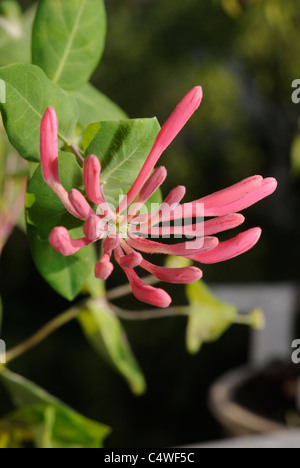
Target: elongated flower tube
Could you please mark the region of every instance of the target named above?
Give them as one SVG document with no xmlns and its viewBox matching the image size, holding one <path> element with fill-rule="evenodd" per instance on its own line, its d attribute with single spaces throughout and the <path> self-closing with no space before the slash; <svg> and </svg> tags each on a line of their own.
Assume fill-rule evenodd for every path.
<svg viewBox="0 0 300 468">
<path fill-rule="evenodd" d="M 74 187 L 68 194 L 60 182 L 58 166 L 57 131 L 57 122 L 55 111 L 51 108 L 46 111 L 41 123 L 41 162 L 44 179 L 59 197 L 69 212 L 83 221 L 84 238 L 72 239 L 65 227 L 56 227 L 52 230 L 49 240 L 52 246 L 64 256 L 72 255 L 82 248 L 103 239 L 103 254 L 95 267 L 95 276 L 102 280 L 107 280 L 114 270 L 113 258 L 123 270 L 131 285 L 134 296 L 141 301 L 157 307 L 164 308 L 170 306 L 171 298 L 164 290 L 147 285 L 136 273 L 135 268 L 139 267 L 155 276 L 159 281 L 178 284 L 185 284 L 197 281 L 203 276 L 202 270 L 193 266 L 182 268 L 166 268 L 152 264 L 144 258 L 143 254 L 177 255 L 204 264 L 215 263 L 231 259 L 248 251 L 258 242 L 262 232 L 260 228 L 249 229 L 221 243 L 216 235 L 228 230 L 234 229 L 243 224 L 245 218 L 240 212 L 276 191 L 277 183 L 273 178 L 265 179 L 258 175 L 250 177 L 230 187 L 188 203 L 181 203 L 187 191 L 182 185 L 174 188 L 164 200 L 161 206 L 145 213 L 145 204 L 166 179 L 167 172 L 164 167 L 154 168 L 160 157 L 199 106 L 202 99 L 202 88 L 196 86 L 182 100 L 160 131 L 150 153 L 130 190 L 116 209 L 110 206 L 107 202 L 101 182 L 101 163 L 96 155 L 91 155 L 86 158 L 83 165 L 83 181 L 86 197 Z M 169 244 L 164 240 L 173 236 L 181 238 L 180 242 Z M 96 213 L 91 204 L 98 206 Z M 123 212 L 128 208 L 128 215 Z"/>
<path fill-rule="evenodd" d="M 116 212 L 121 213 L 131 204 L 142 187 L 161 156 L 166 149 L 171 143 L 185 125 L 190 118 L 200 105 L 203 97 L 203 92 L 201 87 L 195 87 L 183 98 L 162 128 L 158 135 L 149 155 L 138 176 L 132 187 L 118 208 Z"/>
<path fill-rule="evenodd" d="M 83 219 L 69 200 L 68 194 L 61 182 L 59 175 L 58 146 L 58 123 L 55 110 L 51 107 L 49 107 L 44 114 L 41 122 L 40 143 L 41 165 L 43 176 L 46 182 L 49 186 L 57 195 L 59 197 L 66 208 L 72 215 L 80 219 Z"/>
</svg>

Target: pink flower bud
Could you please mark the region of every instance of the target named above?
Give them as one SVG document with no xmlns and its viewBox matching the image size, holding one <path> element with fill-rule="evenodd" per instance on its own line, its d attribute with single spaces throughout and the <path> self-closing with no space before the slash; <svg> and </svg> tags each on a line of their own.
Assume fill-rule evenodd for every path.
<svg viewBox="0 0 300 468">
<path fill-rule="evenodd" d="M 220 262 L 228 260 L 240 255 L 246 252 L 255 246 L 261 236 L 262 230 L 259 228 L 254 228 L 240 234 L 234 238 L 227 241 L 221 242 L 215 249 L 210 252 L 202 253 L 188 257 L 201 263 L 207 264 L 211 264 Z"/>
<path fill-rule="evenodd" d="M 129 191 L 126 198 L 122 202 L 118 208 L 117 213 L 123 212 L 133 201 L 164 151 L 168 147 L 200 105 L 203 97 L 202 87 L 196 87 L 189 91 L 189 92 L 178 105 L 160 131 L 153 146 L 149 155 L 132 187 Z"/>
<path fill-rule="evenodd" d="M 106 252 L 111 252 L 117 248 L 120 245 L 121 241 L 119 235 L 115 234 L 110 234 L 105 240 L 103 243 L 103 250 Z"/>
<path fill-rule="evenodd" d="M 94 212 L 88 203 L 85 198 L 78 190 L 74 189 L 72 189 L 69 194 L 69 199 L 71 203 L 80 216 L 84 219 L 88 219 L 90 216 L 94 215 Z"/>
<path fill-rule="evenodd" d="M 82 248 L 92 243 L 86 238 L 73 240 L 70 237 L 69 233 L 67 229 L 63 227 L 57 227 L 52 230 L 50 234 L 49 241 L 53 248 L 59 253 L 65 256 L 70 256 L 74 254 Z"/>
<path fill-rule="evenodd" d="M 136 298 L 142 302 L 161 308 L 167 308 L 171 304 L 172 300 L 168 294 L 164 290 L 152 287 L 143 282 L 138 276 L 132 268 L 126 268 L 122 267 L 129 281 L 132 288 L 133 293 Z M 115 251 L 115 256 L 116 260 L 120 265 L 121 259 L 124 255 L 121 248 L 119 246 Z"/>
<path fill-rule="evenodd" d="M 153 275 L 161 281 L 169 283 L 180 284 L 187 284 L 195 282 L 201 279 L 203 275 L 202 271 L 196 267 L 174 268 L 167 268 L 156 266 L 145 260 L 143 260 L 140 266 Z"/>
<path fill-rule="evenodd" d="M 189 257 L 196 254 L 210 250 L 214 249 L 219 243 L 218 239 L 213 237 L 209 237 L 198 239 L 192 241 L 180 243 L 179 244 L 167 245 L 160 243 L 155 242 L 136 236 L 131 235 L 131 236 L 127 241 L 130 246 L 142 252 L 152 254 L 162 254 L 178 256 Z"/>
<path fill-rule="evenodd" d="M 145 203 L 157 190 L 163 183 L 165 180 L 167 176 L 167 172 L 165 167 L 161 166 L 161 167 L 156 168 L 153 173 L 145 183 L 141 190 L 137 200 L 137 203 Z"/>
<path fill-rule="evenodd" d="M 58 161 L 58 123 L 56 113 L 52 107 L 48 107 L 42 118 L 41 125 L 40 141 L 41 163 L 43 176 L 45 180 L 50 187 L 54 184 L 60 184 Z"/>
<path fill-rule="evenodd" d="M 105 227 L 102 222 L 101 218 L 100 218 L 94 214 L 93 215 L 89 217 L 86 221 L 84 225 L 84 233 L 86 237 L 87 238 L 93 242 L 95 242 L 98 240 L 102 239 L 105 235 L 106 234 Z"/>
<path fill-rule="evenodd" d="M 96 278 L 103 280 L 107 280 L 112 273 L 114 269 L 113 265 L 110 261 L 110 255 L 106 254 L 102 257 L 102 258 L 96 265 L 95 270 L 95 274 Z"/>
<path fill-rule="evenodd" d="M 94 155 L 90 155 L 84 160 L 83 174 L 85 190 L 88 198 L 90 201 L 97 205 L 104 203 L 105 201 L 101 192 L 100 187 L 100 183 L 101 165 L 99 159 Z"/>
<path fill-rule="evenodd" d="M 120 258 L 120 262 L 119 263 L 122 268 L 135 268 L 142 264 L 143 259 L 142 255 L 140 253 L 136 252 L 132 252 Z"/>
<path fill-rule="evenodd" d="M 41 164 L 43 176 L 46 182 L 49 186 L 58 196 L 68 211 L 74 216 L 81 219 L 81 217 L 69 200 L 68 195 L 61 182 L 59 176 L 58 153 L 58 123 L 55 110 L 51 107 L 49 107 L 44 114 L 41 122 L 40 141 Z"/>
</svg>

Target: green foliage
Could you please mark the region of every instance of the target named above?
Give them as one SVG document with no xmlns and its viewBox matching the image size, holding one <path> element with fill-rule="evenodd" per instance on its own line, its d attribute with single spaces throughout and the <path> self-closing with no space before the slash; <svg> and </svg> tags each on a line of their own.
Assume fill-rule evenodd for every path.
<svg viewBox="0 0 300 468">
<path fill-rule="evenodd" d="M 3 369 L 0 375 L 0 380 L 9 393 L 15 405 L 20 408 L 17 411 L 0 421 L 0 444 L 7 448 L 19 446 L 24 442 L 34 442 L 36 448 L 99 448 L 103 447 L 103 442 L 110 432 L 110 428 L 102 424 L 89 420 L 76 412 L 63 403 L 40 388 L 35 384 L 13 373 L 6 369 Z"/>
<path fill-rule="evenodd" d="M 86 337 L 94 349 L 99 354 L 115 369 L 126 379 L 131 389 L 136 395 L 140 395 L 144 393 L 146 389 L 146 383 L 142 372 L 132 352 L 124 330 L 119 319 L 115 315 L 104 298 L 96 301 L 89 301 L 86 310 L 80 314 L 79 319 Z"/>
<path fill-rule="evenodd" d="M 148 119 L 126 120 L 116 122 L 102 122 L 90 125 L 87 129 L 83 136 L 83 144 L 86 155 L 93 154 L 97 155 L 102 164 L 102 180 L 105 184 L 104 190 L 108 200 L 116 206 L 119 204 L 119 197 L 129 190 L 136 178 L 152 147 L 160 128 L 156 119 Z"/>
<path fill-rule="evenodd" d="M 76 89 L 88 82 L 102 55 L 105 41 L 106 25 L 104 4 L 102 0 L 40 0 L 38 9 L 33 29 L 33 40 L 32 44 L 33 56 L 33 63 L 43 69 L 51 80 L 65 89 Z"/>
<path fill-rule="evenodd" d="M 238 311 L 235 306 L 221 302 L 213 295 L 203 281 L 201 281 L 191 284 L 186 287 L 186 292 L 190 307 L 190 311 L 186 336 L 187 348 L 189 352 L 193 354 L 197 353 L 205 342 L 212 342 L 217 340 L 233 323 Z"/>
<path fill-rule="evenodd" d="M 20 6 L 16 1 L 10 0 L 2 0 L 0 4 L 0 67 L 18 62 L 30 62 L 31 56 L 30 46 L 32 25 L 35 13 L 35 7 L 30 8 L 22 16 Z"/>
<path fill-rule="evenodd" d="M 101 121 L 118 120 L 126 119 L 126 115 L 116 104 L 90 84 L 86 84 L 81 88 L 70 93 L 75 97 L 78 104 L 79 110 L 79 124 L 84 128 L 92 123 Z"/>
<path fill-rule="evenodd" d="M 0 78 L 6 83 L 6 103 L 0 104 L 4 125 L 11 143 L 19 152 L 23 158 L 32 161 L 39 161 L 40 157 L 39 144 L 41 119 L 48 106 L 54 107 L 58 116 L 60 137 L 67 140 L 74 135 L 75 128 L 77 120 L 77 105 L 74 98 L 68 96 L 62 92 L 60 88 L 49 80 L 41 69 L 35 66 L 28 64 L 15 64 L 0 69 Z"/>
<path fill-rule="evenodd" d="M 40 165 L 28 183 L 26 207 L 28 234 L 34 260 L 38 269 L 46 281 L 60 294 L 68 300 L 73 300 L 81 291 L 85 283 L 93 271 L 96 260 L 94 246 L 86 247 L 70 257 L 65 257 L 56 252 L 50 245 L 48 240 L 51 230 L 57 226 L 63 226 L 70 230 L 70 234 L 76 238 L 82 237 L 82 222 L 69 214 L 57 196 L 48 186 L 43 179 Z M 59 161 L 61 180 L 67 191 L 74 187 L 80 187 L 82 183 L 82 171 L 77 163 L 73 154 L 67 153 L 59 153 Z"/>
</svg>

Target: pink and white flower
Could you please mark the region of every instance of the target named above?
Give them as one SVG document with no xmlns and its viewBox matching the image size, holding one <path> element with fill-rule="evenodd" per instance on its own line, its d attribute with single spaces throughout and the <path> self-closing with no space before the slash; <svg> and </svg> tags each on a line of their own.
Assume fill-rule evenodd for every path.
<svg viewBox="0 0 300 468">
<path fill-rule="evenodd" d="M 253 176 L 223 190 L 189 203 L 181 203 L 186 191 L 185 187 L 179 186 L 172 190 L 159 208 L 149 213 L 141 213 L 141 209 L 166 179 L 167 172 L 164 167 L 154 168 L 163 153 L 199 106 L 203 96 L 201 87 L 195 87 L 184 97 L 160 131 L 149 155 L 134 183 L 117 208 L 113 209 L 107 202 L 100 182 L 101 176 L 101 164 L 96 155 L 90 155 L 85 159 L 83 167 L 83 177 L 86 197 L 74 188 L 68 194 L 59 178 L 57 137 L 58 129 L 56 114 L 53 108 L 48 108 L 43 117 L 41 125 L 41 162 L 44 179 L 61 200 L 70 213 L 84 222 L 84 237 L 80 239 L 71 239 L 68 231 L 63 227 L 57 227 L 52 230 L 49 240 L 54 249 L 65 256 L 72 255 L 82 248 L 99 240 L 103 240 L 103 255 L 95 267 L 95 274 L 98 279 L 106 280 L 114 270 L 112 256 L 125 273 L 131 285 L 133 293 L 138 300 L 162 308 L 168 307 L 171 302 L 170 296 L 163 290 L 145 284 L 136 273 L 135 268 L 139 267 L 154 275 L 162 282 L 185 284 L 197 281 L 202 277 L 202 272 L 198 267 L 175 268 L 166 268 L 154 265 L 144 258 L 142 254 L 160 254 L 182 256 L 204 264 L 215 263 L 233 258 L 251 249 L 258 241 L 261 235 L 261 228 L 250 229 L 225 242 L 220 242 L 215 235 L 241 225 L 245 219 L 240 212 L 274 192 L 277 186 L 276 179 Z M 149 236 L 162 237 L 168 234 L 190 236 L 194 239 L 170 245 L 150 240 Z M 197 221 L 193 223 L 187 220 L 199 218 L 199 207 L 203 216 L 212 219 Z M 92 209 L 87 199 L 98 207 L 97 212 Z M 175 220 L 174 225 L 161 224 Z"/>
</svg>

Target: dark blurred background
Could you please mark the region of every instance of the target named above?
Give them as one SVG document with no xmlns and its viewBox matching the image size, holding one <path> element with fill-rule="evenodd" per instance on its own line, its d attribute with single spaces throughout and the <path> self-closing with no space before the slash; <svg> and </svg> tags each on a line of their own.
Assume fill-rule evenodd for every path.
<svg viewBox="0 0 300 468">
<path fill-rule="evenodd" d="M 255 249 L 239 258 L 222 264 L 204 267 L 205 280 L 209 283 L 267 282 L 298 281 L 300 256 L 300 184 L 299 105 L 291 103 L 292 82 L 300 76 L 300 0 L 158 0 L 107 0 L 108 24 L 107 45 L 103 59 L 92 80 L 97 87 L 115 101 L 133 118 L 157 116 L 162 124 L 178 102 L 191 87 L 199 84 L 203 86 L 205 96 L 200 109 L 165 154 L 162 161 L 170 173 L 163 193 L 179 184 L 188 186 L 187 199 L 195 199 L 255 174 L 277 177 L 280 186 L 274 196 L 247 210 L 246 227 L 263 226 L 263 237 Z M 140 399 L 132 396 L 121 378 L 108 368 L 86 344 L 76 323 L 68 325 L 36 349 L 12 364 L 12 369 L 33 380 L 87 416 L 110 425 L 115 429 L 107 442 L 108 447 L 143 447 L 166 446 L 217 439 L 221 433 L 207 406 L 208 387 L 223 373 L 247 361 L 250 330 L 235 326 L 216 344 L 206 345 L 198 356 L 187 355 L 184 341 L 185 319 L 176 318 L 140 323 L 125 324 L 133 348 L 148 380 L 148 393 Z M 0 292 L 4 306 L 4 326 L 2 335 L 10 348 L 68 307 L 43 281 L 33 266 L 26 236 L 16 229 L 4 250 L 0 266 Z M 176 303 L 185 303 L 184 289 L 170 287 Z M 0 390 L 0 412 L 5 415 L 11 406 Z M 109 288 L 124 283 L 126 279 L 120 274 L 110 279 Z M 123 307 L 138 308 L 137 303 L 130 297 L 122 300 Z M 24 8 L 34 3 L 26 0 L 20 2 Z"/>
</svg>

